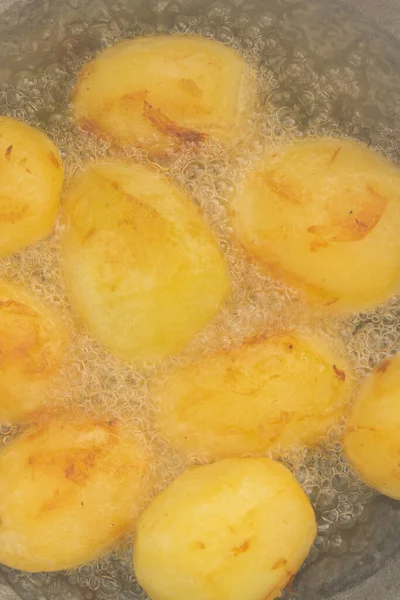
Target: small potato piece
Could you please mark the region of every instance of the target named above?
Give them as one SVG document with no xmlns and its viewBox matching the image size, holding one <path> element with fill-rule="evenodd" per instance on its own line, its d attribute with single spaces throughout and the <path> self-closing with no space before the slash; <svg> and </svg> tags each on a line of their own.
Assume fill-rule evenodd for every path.
<svg viewBox="0 0 400 600">
<path fill-rule="evenodd" d="M 47 236 L 51 231 L 58 211 L 64 172 L 60 155 L 55 145 L 40 131 L 24 123 L 11 118 L 0 116 L 0 257 L 15 253 Z"/>
<path fill-rule="evenodd" d="M 195 334 L 216 314 L 229 292 L 230 282 L 227 267 L 216 240 L 192 202 L 164 177 L 145 168 L 121 163 L 94 165 L 73 180 L 66 198 L 66 215 L 69 222 L 62 242 L 63 250 L 64 273 L 74 307 L 92 335 L 120 356 L 129 359 L 150 359 L 167 356 L 182 349 Z"/>
<path fill-rule="evenodd" d="M 43 406 L 49 400 L 48 393 L 64 359 L 67 337 L 65 329 L 50 309 L 44 306 L 25 289 L 10 283 L 0 281 L 0 422 L 25 420 L 31 416 L 32 412 Z"/>
<path fill-rule="evenodd" d="M 73 101 L 75 118 L 81 126 L 107 137 L 118 144 L 137 144 L 147 147 L 155 144 L 161 149 L 167 149 L 185 142 L 202 143 L 210 135 L 225 141 L 242 134 L 252 95 L 250 67 L 240 55 L 221 43 L 200 37 L 184 36 L 158 36 L 141 38 L 122 42 L 104 51 L 94 60 L 88 63 L 80 73 Z"/>
<path fill-rule="evenodd" d="M 179 368 L 164 383 L 152 389 L 158 401 L 158 425 L 161 432 L 171 445 L 194 455 L 209 454 L 213 459 L 263 453 L 270 449 L 286 449 L 300 445 L 312 445 L 336 421 L 343 415 L 352 389 L 350 371 L 341 358 L 331 351 L 321 339 L 299 333 L 282 333 L 263 339 L 250 341 L 230 351 L 223 351 L 196 364 Z"/>
<path fill-rule="evenodd" d="M 279 463 L 266 459 L 230 459 L 186 471 L 158 496 L 139 518 L 134 549 L 134 565 L 138 581 L 153 600 L 274 600 L 292 579 L 307 556 L 316 534 L 316 521 L 310 502 L 290 472 Z"/>
<path fill-rule="evenodd" d="M 344 440 L 344 450 L 349 461 L 363 481 L 381 493 L 400 501 L 400 354 L 395 357 L 380 364 L 370 375 L 354 407 Z"/>
<path fill-rule="evenodd" d="M 348 140 L 327 138 L 301 142 L 278 150 L 267 152 L 258 165 L 246 178 L 242 190 L 234 200 L 238 233 L 248 253 L 257 258 L 270 274 L 305 292 L 305 297 L 332 312 L 358 310 L 384 301 L 400 288 L 400 170 L 375 152 L 357 143 Z"/>
<path fill-rule="evenodd" d="M 133 529 L 148 481 L 148 457 L 135 438 L 122 430 L 117 423 L 86 420 L 71 422 L 69 414 L 67 419 L 52 421 L 30 429 L 7 446 L 0 452 L 0 562 L 10 567 L 34 572 L 70 569 L 95 559 L 115 545 Z"/>
</svg>

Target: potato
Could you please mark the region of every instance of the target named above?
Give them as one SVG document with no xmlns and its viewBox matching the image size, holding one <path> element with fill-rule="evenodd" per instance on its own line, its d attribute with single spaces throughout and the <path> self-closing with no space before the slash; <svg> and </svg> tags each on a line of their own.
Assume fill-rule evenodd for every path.
<svg viewBox="0 0 400 600">
<path fill-rule="evenodd" d="M 233 200 L 238 234 L 249 255 L 259 260 L 268 273 L 303 291 L 305 298 L 332 312 L 358 310 L 384 301 L 400 288 L 400 170 L 378 154 L 357 143 L 348 140 L 327 138 L 303 141 L 276 151 L 268 151 L 254 170 L 247 175 L 242 189 Z"/>
<path fill-rule="evenodd" d="M 97 164 L 74 179 L 67 194 L 66 205 L 67 229 L 62 241 L 64 272 L 73 305 L 92 336 L 126 359 L 151 359 L 166 356 L 182 349 L 195 334 L 216 314 L 231 289 L 227 267 L 216 240 L 193 204 L 168 179 L 145 168 L 121 163 Z"/>
<path fill-rule="evenodd" d="M 155 145 L 164 150 L 187 142 L 200 143 L 206 141 L 209 135 L 225 142 L 242 134 L 254 94 L 250 67 L 240 55 L 221 43 L 204 38 L 175 35 L 139 38 L 122 42 L 102 52 L 97 58 L 86 65 L 80 73 L 73 100 L 74 114 L 78 123 L 83 127 L 108 138 L 118 144 L 133 144 L 147 147 Z"/>
<path fill-rule="evenodd" d="M 363 481 L 381 493 L 400 501 L 400 354 L 394 358 L 383 362 L 370 374 L 360 395 L 355 404 L 344 439 L 344 450 L 349 461 Z"/>
<path fill-rule="evenodd" d="M 212 459 L 263 453 L 271 449 L 284 450 L 300 445 L 314 445 L 328 428 L 343 415 L 352 389 L 351 372 L 342 359 L 330 350 L 322 339 L 298 332 L 284 332 L 270 337 L 253 340 L 229 351 L 222 351 L 196 364 L 179 368 L 162 383 L 152 388 L 158 407 L 157 420 L 160 431 L 170 444 L 185 452 L 197 455 L 208 454 Z"/>
<path fill-rule="evenodd" d="M 55 314 L 22 287 L 0 280 L 0 422 L 25 420 L 48 401 L 52 385 L 64 359 L 67 339 L 66 331 Z"/>
<path fill-rule="evenodd" d="M 115 422 L 81 420 L 73 421 L 69 415 L 64 419 L 50 421 L 29 429 L 0 452 L 0 562 L 10 567 L 34 572 L 70 569 L 97 558 L 115 545 L 133 529 L 148 484 L 149 458 L 134 436 L 126 432 Z"/>
<path fill-rule="evenodd" d="M 51 232 L 59 207 L 60 196 L 63 180 L 63 167 L 59 153 L 55 145 L 39 130 L 11 118 L 0 116 L 0 257 L 15 253 L 45 237 Z"/>
<path fill-rule="evenodd" d="M 153 600 L 274 600 L 292 579 L 306 557 L 316 534 L 315 518 L 310 502 L 290 472 L 280 464 L 267 459 L 229 459 L 186 471 L 158 496 L 139 518 L 134 549 L 134 563 L 137 579 Z"/>
</svg>

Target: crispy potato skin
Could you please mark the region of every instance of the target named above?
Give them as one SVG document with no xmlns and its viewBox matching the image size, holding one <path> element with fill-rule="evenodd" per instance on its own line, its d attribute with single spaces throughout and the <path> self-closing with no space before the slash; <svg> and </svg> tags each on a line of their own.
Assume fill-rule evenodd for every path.
<svg viewBox="0 0 400 600">
<path fill-rule="evenodd" d="M 71 299 L 76 311 L 94 337 L 122 357 L 134 360 L 160 358 L 178 351 L 216 314 L 229 293 L 230 283 L 227 267 L 216 240 L 192 202 L 164 177 L 145 168 L 121 163 L 112 163 L 92 166 L 72 182 L 66 197 L 65 210 L 67 229 L 62 242 L 64 272 Z"/>
<path fill-rule="evenodd" d="M 251 341 L 229 351 L 223 351 L 196 364 L 179 368 L 162 383 L 152 389 L 158 407 L 157 418 L 159 430 L 170 444 L 185 452 L 196 455 L 208 454 L 213 459 L 264 453 L 270 449 L 283 450 L 301 445 L 313 445 L 333 423 L 343 416 L 353 388 L 351 370 L 347 364 L 327 347 L 326 343 L 314 336 L 291 332 Z"/>
<path fill-rule="evenodd" d="M 70 414 L 66 419 L 50 421 L 29 429 L 0 452 L 0 562 L 11 567 L 33 572 L 69 569 L 90 561 L 107 551 L 133 529 L 148 477 L 148 457 L 135 438 L 123 432 L 118 423 L 84 420 L 73 422 Z"/>
<path fill-rule="evenodd" d="M 400 354 L 396 357 L 382 363 L 370 374 L 360 395 L 355 405 L 349 422 L 344 440 L 344 451 L 351 464 L 363 481 L 381 493 L 400 501 L 400 411 L 399 407 L 400 387 Z"/>
<path fill-rule="evenodd" d="M 315 517 L 310 502 L 290 472 L 280 464 L 267 459 L 230 459 L 186 471 L 155 499 L 139 518 L 134 553 L 134 566 L 138 580 L 153 600 L 220 600 L 225 597 L 231 600 L 274 600 L 292 579 L 306 557 L 316 534 Z"/>
<path fill-rule="evenodd" d="M 400 238 L 398 234 L 400 223 L 400 171 L 388 161 L 360 144 L 342 139 L 323 138 L 297 143 L 279 150 L 267 152 L 255 169 L 246 176 L 242 190 L 233 201 L 238 234 L 250 257 L 256 258 L 269 274 L 302 291 L 306 299 L 330 312 L 356 310 L 383 302 L 400 288 Z"/>
<path fill-rule="evenodd" d="M 250 67 L 235 51 L 218 42 L 192 36 L 156 36 L 122 42 L 104 51 L 95 59 L 86 65 L 80 73 L 73 101 L 75 118 L 80 125 L 96 134 L 103 135 L 118 144 L 138 144 L 142 146 L 158 146 L 160 150 L 178 147 L 183 142 L 190 142 L 196 145 L 206 141 L 210 134 L 223 141 L 242 134 L 253 94 Z"/>
<path fill-rule="evenodd" d="M 45 237 L 51 232 L 58 210 L 64 173 L 61 157 L 55 145 L 40 131 L 14 119 L 0 116 L 0 257 L 15 253 Z"/>
<path fill-rule="evenodd" d="M 44 406 L 49 399 L 52 384 L 64 360 L 67 338 L 66 331 L 55 314 L 23 288 L 8 282 L 0 281 L 0 422 L 9 421 L 22 421 L 31 417 L 33 412 Z"/>
</svg>

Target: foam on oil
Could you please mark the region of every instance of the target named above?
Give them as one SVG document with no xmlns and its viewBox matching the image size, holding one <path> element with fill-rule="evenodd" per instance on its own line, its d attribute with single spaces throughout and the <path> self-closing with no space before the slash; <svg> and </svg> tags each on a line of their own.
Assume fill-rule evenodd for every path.
<svg viewBox="0 0 400 600">
<path fill-rule="evenodd" d="M 60 226 L 50 238 L 0 262 L 0 276 L 24 284 L 59 312 L 70 333 L 69 356 L 57 386 L 57 402 L 66 407 L 78 407 L 88 413 L 120 418 L 141 431 L 156 453 L 157 493 L 194 460 L 172 450 L 154 430 L 148 385 L 178 366 L 238 343 L 258 333 L 288 327 L 315 328 L 351 360 L 359 376 L 366 374 L 378 361 L 391 355 L 398 346 L 400 331 L 397 325 L 400 308 L 396 298 L 374 311 L 332 321 L 311 315 L 292 291 L 272 281 L 247 261 L 233 234 L 228 211 L 229 198 L 240 183 L 241 177 L 266 147 L 275 146 L 309 135 L 333 135 L 352 136 L 371 143 L 396 161 L 398 157 L 396 137 L 400 130 L 399 123 L 390 120 L 390 112 L 380 97 L 380 117 L 373 119 L 359 101 L 366 83 L 358 74 L 359 63 L 373 62 L 377 80 L 385 78 L 385 54 L 378 64 L 379 42 L 356 41 L 348 59 L 344 55 L 346 48 L 338 28 L 334 42 L 317 19 L 318 3 L 310 1 L 303 7 L 308 7 L 307 18 L 287 2 L 272 2 L 268 10 L 252 14 L 252 8 L 237 8 L 235 3 L 205 2 L 200 9 L 194 0 L 174 3 L 164 0 L 152 0 L 145 9 L 140 2 L 87 3 L 82 0 L 72 0 L 60 8 L 60 60 L 50 57 L 52 26 L 45 24 L 36 54 L 45 57 L 36 64 L 8 61 L 0 91 L 0 113 L 19 118 L 42 128 L 60 148 L 68 178 L 89 161 L 107 160 L 112 154 L 108 145 L 74 129 L 68 104 L 78 70 L 100 50 L 123 38 L 167 32 L 204 35 L 225 42 L 242 53 L 257 70 L 262 104 L 252 117 L 247 145 L 239 144 L 232 154 L 210 142 L 197 157 L 187 148 L 167 163 L 154 165 L 146 152 L 132 148 L 121 151 L 120 158 L 156 167 L 189 192 L 217 236 L 228 263 L 233 285 L 231 298 L 214 322 L 208 325 L 180 355 L 164 361 L 135 366 L 119 360 L 87 336 L 75 318 L 68 301 L 62 277 L 59 250 Z M 307 562 L 322 565 L 325 557 L 362 556 L 359 531 L 371 531 L 374 517 L 369 509 L 375 495 L 358 481 L 341 454 L 339 440 L 342 429 L 340 424 L 328 433 L 317 450 L 284 455 L 283 459 L 293 470 L 311 499 L 317 512 L 319 534 Z M 87 598 L 117 597 L 126 600 L 143 597 L 130 568 L 128 547 L 94 564 L 62 576 L 48 574 L 30 586 L 28 576 L 5 568 L 8 579 L 23 598 L 66 597 L 78 585 Z M 288 598 L 308 598 L 313 587 L 305 587 L 301 585 L 288 593 Z M 0 442 L 7 443 L 17 431 L 9 425 L 0 426 Z M 0 44 L 0 58 L 10 51 L 9 41 Z M 339 11 L 332 19 L 332 28 L 344 16 Z M 25 53 L 28 57 L 33 42 L 27 37 Z M 350 20 L 346 27 L 360 30 L 359 24 Z M 310 51 L 317 37 L 320 43 L 315 54 Z M 56 579 L 59 592 L 50 592 Z"/>
</svg>

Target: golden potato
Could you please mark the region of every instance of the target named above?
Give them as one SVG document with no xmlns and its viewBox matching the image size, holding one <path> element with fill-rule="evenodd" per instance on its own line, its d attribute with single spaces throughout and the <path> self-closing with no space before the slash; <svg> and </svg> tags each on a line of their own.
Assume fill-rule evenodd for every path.
<svg viewBox="0 0 400 600">
<path fill-rule="evenodd" d="M 400 501 L 400 354 L 394 358 L 380 364 L 370 375 L 354 407 L 344 440 L 344 449 L 349 461 L 363 481 L 383 494 Z"/>
<path fill-rule="evenodd" d="M 233 199 L 238 233 L 249 254 L 257 258 L 269 273 L 304 291 L 307 298 L 331 311 L 356 310 L 382 302 L 400 288 L 400 171 L 387 160 L 358 143 L 341 139 L 315 139 L 297 143 L 279 150 L 267 152 L 255 169 L 247 175 L 241 192 Z"/>
<path fill-rule="evenodd" d="M 152 389 L 159 409 L 157 414 L 158 426 L 163 436 L 174 446 L 184 451 L 197 455 L 205 453 L 214 458 L 220 458 L 264 453 L 269 449 L 286 449 L 300 445 L 312 445 L 336 421 L 343 415 L 352 389 L 350 369 L 341 358 L 331 351 L 321 339 L 300 333 L 288 332 L 250 341 L 230 351 L 222 351 L 196 364 L 179 368 L 162 383 Z"/>
<path fill-rule="evenodd" d="M 75 118 L 81 126 L 109 138 L 118 144 L 137 144 L 147 147 L 155 144 L 161 149 L 187 142 L 202 143 L 211 135 L 222 140 L 228 140 L 243 133 L 246 117 L 253 93 L 250 67 L 240 55 L 221 43 L 204 38 L 175 35 L 139 38 L 122 42 L 102 52 L 97 58 L 86 65 L 80 73 L 73 101 Z"/>
<path fill-rule="evenodd" d="M 0 116 L 0 257 L 19 251 L 45 237 L 51 232 L 59 207 L 60 196 L 63 180 L 63 166 L 58 150 L 54 144 L 39 130 L 11 118 Z"/>
<path fill-rule="evenodd" d="M 94 165 L 73 180 L 66 198 L 67 229 L 63 239 L 63 253 L 64 273 L 74 307 L 92 335 L 120 356 L 130 359 L 151 359 L 165 356 L 178 351 L 216 314 L 229 292 L 230 282 L 227 267 L 216 240 L 192 202 L 164 177 L 145 168 L 121 163 Z"/>
<path fill-rule="evenodd" d="M 8 445 L 0 453 L 0 562 L 11 567 L 34 572 L 70 569 L 94 559 L 111 548 L 132 530 L 148 483 L 149 459 L 134 437 L 123 431 L 117 423 L 85 420 L 72 422 L 69 414 L 66 419 L 47 422 L 30 429 Z"/>
<path fill-rule="evenodd" d="M 137 526 L 137 536 L 134 547 L 134 566 L 138 580 L 153 600 L 274 600 L 292 579 L 306 557 L 316 535 L 315 517 L 310 502 L 290 472 L 280 464 L 267 459 L 230 459 L 186 471 L 155 499 L 139 518 Z"/>
<path fill-rule="evenodd" d="M 44 306 L 26 290 L 19 286 L 0 280 L 0 422 L 24 420 L 47 402 L 52 383 L 64 359 L 67 336 L 65 329 L 50 309 Z"/>
</svg>

